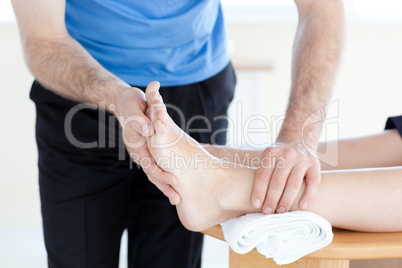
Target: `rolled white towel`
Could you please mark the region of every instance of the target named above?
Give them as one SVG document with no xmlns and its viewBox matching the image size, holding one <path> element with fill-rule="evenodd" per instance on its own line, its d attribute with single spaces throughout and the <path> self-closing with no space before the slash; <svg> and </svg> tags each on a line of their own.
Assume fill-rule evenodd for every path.
<svg viewBox="0 0 402 268">
<path fill-rule="evenodd" d="M 326 246 L 330 244 L 333 238 L 332 227 L 330 223 L 322 217 L 311 212 L 303 211 L 297 211 L 278 214 L 265 215 L 261 213 L 248 214 L 240 217 L 229 220 L 221 224 L 225 238 L 232 250 L 241 254 L 247 253 L 256 247 L 258 252 L 264 255 L 268 258 L 272 258 L 278 264 L 289 264 L 310 253 Z"/>
</svg>

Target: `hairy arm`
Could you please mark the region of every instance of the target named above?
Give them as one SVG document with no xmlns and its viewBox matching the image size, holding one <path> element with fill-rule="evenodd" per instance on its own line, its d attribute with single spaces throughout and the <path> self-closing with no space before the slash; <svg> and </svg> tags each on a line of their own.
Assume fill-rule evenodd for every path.
<svg viewBox="0 0 402 268">
<path fill-rule="evenodd" d="M 316 111 L 322 111 L 330 98 L 332 86 L 339 63 L 342 49 L 344 32 L 344 18 L 342 1 L 338 0 L 314 1 L 296 0 L 299 12 L 299 22 L 294 42 L 293 52 L 291 84 L 291 93 L 285 120 L 278 137 L 278 142 L 296 142 L 300 143 L 305 142 L 310 146 L 317 147 L 323 121 L 320 114 Z M 305 129 L 302 136 L 303 127 L 314 122 L 319 122 Z"/>
<path fill-rule="evenodd" d="M 13 7 L 17 18 L 26 61 L 30 70 L 38 81 L 48 89 L 66 98 L 80 102 L 94 105 L 112 112 L 117 118 L 123 127 L 123 137 L 129 154 L 137 161 L 146 158 L 153 162 L 144 170 L 152 182 L 166 195 L 170 198 L 172 203 L 180 202 L 180 197 L 169 184 L 176 184 L 176 178 L 157 167 L 152 158 L 146 145 L 146 137 L 152 134 L 153 129 L 150 119 L 145 115 L 146 105 L 145 95 L 140 89 L 132 87 L 105 69 L 74 39 L 68 33 L 65 23 L 65 0 L 12 0 Z"/>
<path fill-rule="evenodd" d="M 306 149 L 306 144 L 314 150 L 317 146 L 323 122 L 322 113 L 325 105 L 329 100 L 333 82 L 340 58 L 343 40 L 344 17 L 342 0 L 325 0 L 321 1 L 307 0 L 295 0 L 299 14 L 299 21 L 297 31 L 294 39 L 290 97 L 285 119 L 277 139 L 277 143 L 272 147 L 265 149 L 261 157 L 261 164 L 256 173 L 251 202 L 255 208 L 262 207 L 263 212 L 267 214 L 275 212 L 281 213 L 289 210 L 301 188 L 304 178 L 306 183 L 304 194 L 300 201 L 300 207 L 306 209 L 313 200 L 317 194 L 321 179 L 319 161 L 315 155 Z"/>
<path fill-rule="evenodd" d="M 57 0 L 53 1 L 45 0 L 13 0 L 13 6 L 17 17 L 26 60 L 29 68 L 37 80 L 47 88 L 64 97 L 77 101 L 98 105 L 101 101 L 107 105 L 117 103 L 117 97 L 125 89 L 131 89 L 131 87 L 105 69 L 74 39 L 68 33 L 64 21 L 65 5 L 65 1 Z"/>
</svg>

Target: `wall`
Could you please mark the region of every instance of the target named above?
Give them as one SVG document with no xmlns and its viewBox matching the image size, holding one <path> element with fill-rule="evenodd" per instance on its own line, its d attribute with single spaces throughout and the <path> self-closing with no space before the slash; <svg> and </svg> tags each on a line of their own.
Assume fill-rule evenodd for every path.
<svg viewBox="0 0 402 268">
<path fill-rule="evenodd" d="M 402 54 L 400 50 L 402 43 L 402 26 L 395 26 L 349 25 L 347 28 L 345 50 L 337 80 L 335 84 L 332 101 L 337 101 L 339 105 L 339 137 L 346 137 L 367 134 L 381 130 L 388 115 L 396 115 L 401 113 L 400 99 L 402 95 L 402 82 L 400 78 L 402 71 L 400 65 L 402 61 Z M 228 26 L 229 35 L 232 40 L 232 53 L 234 62 L 245 62 L 255 64 L 266 62 L 272 62 L 273 69 L 267 77 L 266 96 L 257 96 L 266 99 L 266 113 L 267 117 L 283 115 L 287 104 L 290 85 L 290 69 L 292 42 L 295 29 L 295 25 L 240 25 L 232 24 Z M 252 97 L 253 88 L 242 88 L 243 91 L 250 91 L 250 97 Z M 336 137 L 335 133 L 329 134 Z"/>
<path fill-rule="evenodd" d="M 28 99 L 29 87 L 33 80 L 24 63 L 17 27 L 14 25 L 0 24 L 0 36 L 1 40 L 0 49 L 0 79 L 1 83 L 0 98 L 1 102 L 0 107 L 2 118 L 2 130 L 0 133 L 0 139 L 2 151 L 0 158 L 1 168 L 2 172 L 0 178 L 0 225 L 38 225 L 40 222 L 40 210 L 38 194 L 37 177 L 37 157 L 35 140 L 34 135 L 34 128 L 35 112 L 33 103 Z"/>
</svg>

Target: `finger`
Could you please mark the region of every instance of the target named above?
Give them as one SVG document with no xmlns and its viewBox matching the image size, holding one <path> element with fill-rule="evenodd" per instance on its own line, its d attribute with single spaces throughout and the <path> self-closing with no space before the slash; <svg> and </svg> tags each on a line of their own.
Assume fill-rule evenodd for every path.
<svg viewBox="0 0 402 268">
<path fill-rule="evenodd" d="M 158 180 L 151 176 L 148 176 L 148 178 L 163 194 L 169 198 L 169 202 L 173 205 L 177 205 L 181 202 L 181 198 L 179 194 L 173 189 L 173 187 L 167 184 L 161 183 Z"/>
<path fill-rule="evenodd" d="M 153 158 L 150 153 L 148 147 L 145 145 L 137 149 L 133 152 L 129 152 L 131 157 L 137 164 L 141 166 L 143 170 L 147 175 L 151 175 L 156 178 L 162 183 L 173 185 L 177 185 L 177 178 L 173 175 L 169 173 L 165 172 L 158 166 Z"/>
<path fill-rule="evenodd" d="M 271 176 L 273 171 L 273 167 L 275 166 L 275 158 L 271 158 L 271 155 L 268 150 L 265 150 L 262 155 L 260 165 L 256 172 L 251 199 L 252 206 L 256 208 L 260 208 L 264 202 L 268 187 Z"/>
<path fill-rule="evenodd" d="M 152 169 L 148 169 L 147 172 L 147 174 L 149 174 L 156 178 L 159 182 L 167 184 L 174 186 L 176 186 L 178 182 L 176 177 L 172 174 L 161 169 L 159 166 L 155 165 L 154 166 Z"/>
<path fill-rule="evenodd" d="M 152 135 L 153 133 L 153 126 L 151 121 L 145 113 L 145 111 L 143 111 L 138 107 L 134 107 L 134 108 L 131 112 L 130 110 L 131 115 L 126 117 L 123 115 L 116 116 L 122 128 L 125 132 L 127 131 L 134 132 L 142 136 L 147 137 Z"/>
<path fill-rule="evenodd" d="M 144 111 L 139 110 L 135 115 L 129 116 L 129 117 L 125 119 L 128 120 L 135 131 L 145 137 L 148 137 L 152 135 L 154 130 L 153 131 L 153 126 L 152 122 L 148 116 L 144 113 Z"/>
<path fill-rule="evenodd" d="M 124 127 L 123 125 L 122 132 L 122 138 L 125 145 L 129 153 L 134 153 L 138 154 L 141 151 L 147 151 L 150 156 L 149 150 L 147 146 L 147 140 L 151 137 L 146 137 L 141 135 L 141 134 L 136 132 L 132 127 Z M 151 138 L 155 131 L 154 126 L 152 129 L 151 135 L 152 133 Z"/>
<path fill-rule="evenodd" d="M 316 166 L 311 167 L 307 170 L 306 175 L 306 187 L 303 195 L 299 203 L 299 207 L 303 210 L 307 209 L 309 205 L 313 202 L 318 193 L 320 184 L 321 184 L 321 174 L 319 164 L 318 167 Z"/>
<path fill-rule="evenodd" d="M 145 173 L 150 176 L 154 177 L 156 179 L 160 182 L 165 184 L 169 184 L 174 186 L 177 185 L 177 180 L 175 176 L 169 173 L 164 171 L 156 164 L 155 160 L 151 157 L 145 156 L 140 160 L 142 164 L 140 164 L 140 165 Z"/>
<path fill-rule="evenodd" d="M 277 165 L 273 173 L 269 183 L 268 190 L 262 211 L 265 214 L 269 214 L 273 213 L 277 209 L 277 205 L 282 195 L 286 185 L 287 180 L 291 171 L 292 167 L 280 167 Z"/>
<path fill-rule="evenodd" d="M 157 114 L 160 112 L 166 112 L 167 115 L 167 111 L 166 108 L 164 104 L 157 106 L 151 104 L 151 106 L 148 106 L 145 112 L 146 118 L 147 116 L 154 125 L 155 123 L 155 122 L 158 118 Z"/>
<path fill-rule="evenodd" d="M 135 132 L 134 133 L 130 133 L 131 135 L 128 134 L 129 130 L 127 129 L 123 129 L 122 132 L 122 138 L 125 145 L 126 145 L 127 151 L 131 152 L 135 152 L 141 150 L 146 144 L 146 138 Z"/>
<path fill-rule="evenodd" d="M 292 170 L 287 180 L 286 187 L 282 196 L 279 201 L 278 206 L 277 213 L 283 213 L 289 211 L 289 210 L 293 204 L 301 188 L 306 171 L 304 167 L 300 165 L 296 165 Z"/>
</svg>

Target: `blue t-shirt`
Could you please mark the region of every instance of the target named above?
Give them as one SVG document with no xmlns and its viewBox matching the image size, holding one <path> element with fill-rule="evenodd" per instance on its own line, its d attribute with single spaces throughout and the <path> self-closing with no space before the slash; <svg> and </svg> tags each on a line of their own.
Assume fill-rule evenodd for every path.
<svg viewBox="0 0 402 268">
<path fill-rule="evenodd" d="M 216 0 L 66 0 L 66 24 L 70 35 L 74 38 L 104 67 L 129 84 L 140 86 L 146 86 L 150 81 L 157 80 L 164 86 L 176 86 L 199 82 L 211 77 L 220 72 L 229 63 L 226 35 L 220 1 Z"/>
</svg>

